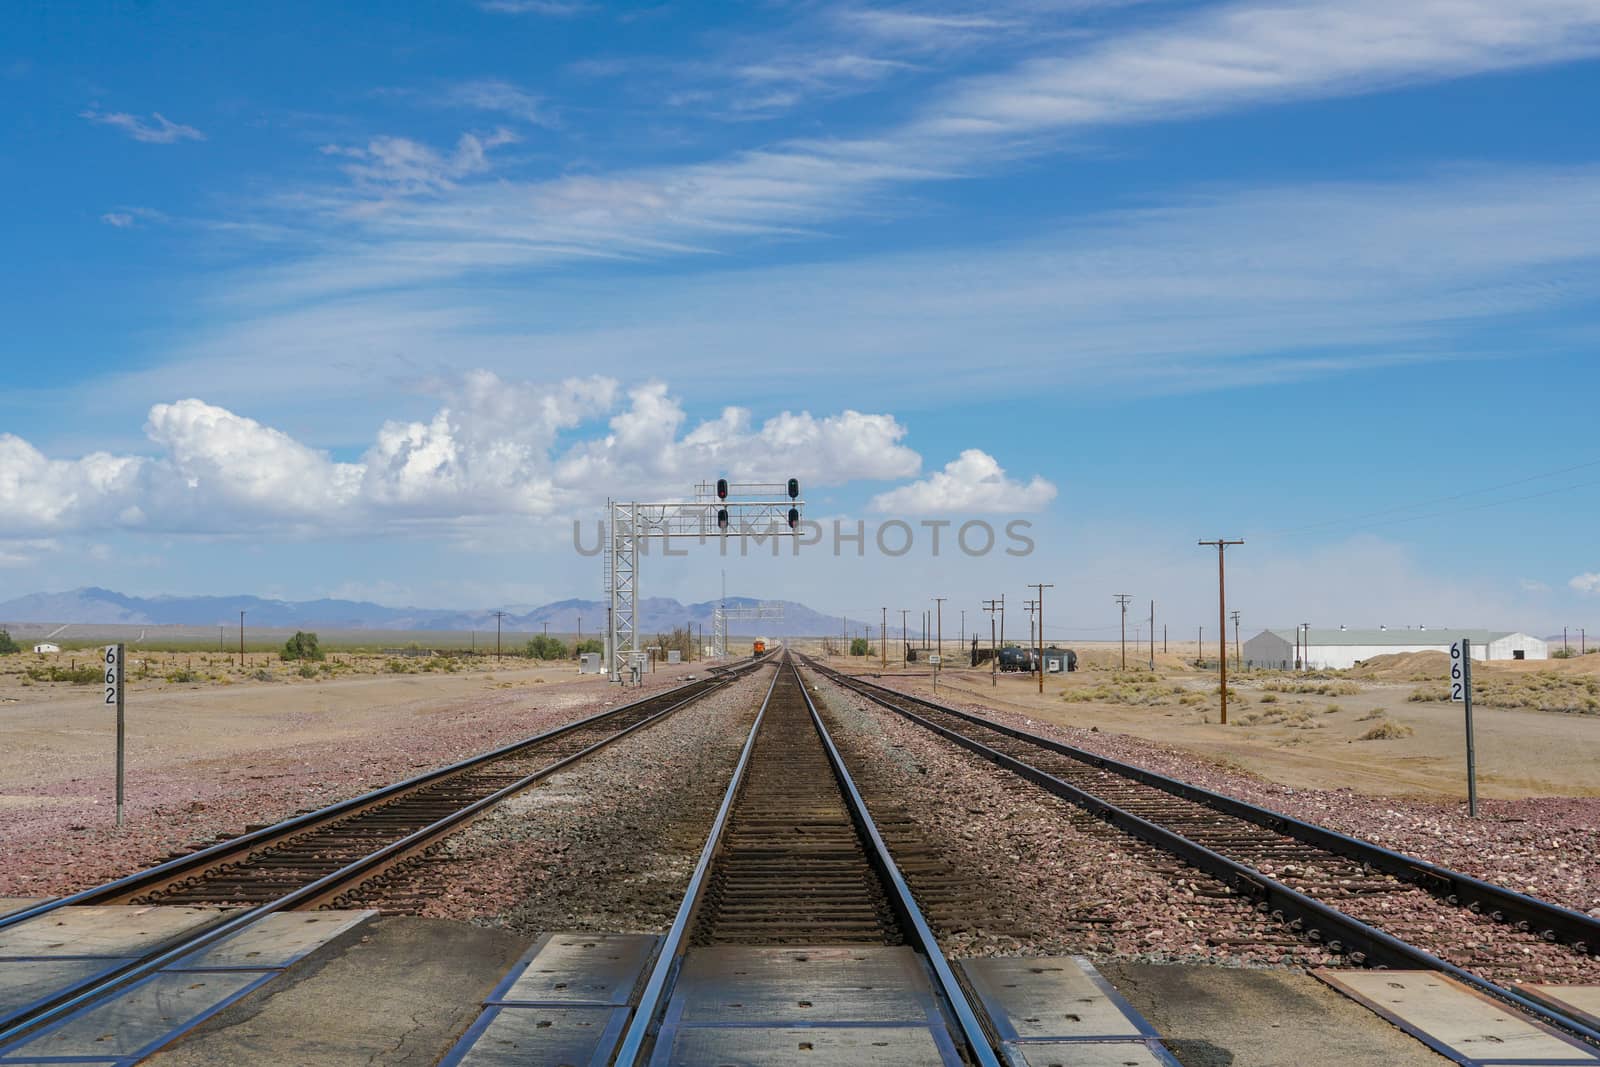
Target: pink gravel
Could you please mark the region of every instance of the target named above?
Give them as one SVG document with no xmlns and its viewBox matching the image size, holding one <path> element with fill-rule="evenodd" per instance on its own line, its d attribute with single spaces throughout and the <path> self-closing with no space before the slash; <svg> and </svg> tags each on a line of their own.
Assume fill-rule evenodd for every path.
<svg viewBox="0 0 1600 1067">
<path fill-rule="evenodd" d="M 543 687 L 490 692 L 452 700 L 410 722 L 407 730 L 325 743 L 219 748 L 205 758 L 130 763 L 126 827 L 115 829 L 109 802 L 82 802 L 84 794 L 112 795 L 111 773 L 59 779 L 10 790 L 12 796 L 38 796 L 38 805 L 15 804 L 4 811 L 4 832 L 0 836 L 0 896 L 52 896 L 73 893 L 150 866 L 193 844 L 242 833 L 248 825 L 269 824 L 481 753 L 678 683 L 682 672 L 657 672 L 639 689 Z"/>
<path fill-rule="evenodd" d="M 1376 798 L 1347 789 L 1321 790 L 1285 786 L 1239 770 L 1223 768 L 1192 752 L 1128 735 L 1062 726 L 940 693 L 942 703 L 1195 785 L 1333 829 L 1560 905 L 1600 917 L 1600 798 L 1543 797 L 1518 800 L 1481 800 L 1479 819 L 1468 818 L 1464 805 L 1414 798 Z M 883 679 L 878 683 L 925 698 L 930 694 Z"/>
<path fill-rule="evenodd" d="M 772 677 L 765 668 L 609 746 L 511 798 L 422 857 L 408 862 L 350 894 L 350 905 L 456 920 L 532 933 L 544 930 L 659 932 L 671 925 L 750 726 Z"/>
<path fill-rule="evenodd" d="M 1063 801 L 824 679 L 817 693 L 833 736 L 893 852 L 934 848 L 944 861 L 933 865 L 922 857 L 902 870 L 946 953 L 959 956 L 1093 954 L 1147 961 L 1244 965 L 1339 965 L 1340 959 L 1299 938 L 1217 882 Z M 951 881 L 948 871 L 976 876 L 977 886 Z"/>
</svg>

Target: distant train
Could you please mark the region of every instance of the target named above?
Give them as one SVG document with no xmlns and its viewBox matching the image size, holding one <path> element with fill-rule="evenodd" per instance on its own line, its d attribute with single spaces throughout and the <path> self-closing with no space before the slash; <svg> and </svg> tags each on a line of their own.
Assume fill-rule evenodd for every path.
<svg viewBox="0 0 1600 1067">
<path fill-rule="evenodd" d="M 756 639 L 753 644 L 753 657 L 759 657 L 766 653 L 767 647 L 765 639 Z"/>
</svg>

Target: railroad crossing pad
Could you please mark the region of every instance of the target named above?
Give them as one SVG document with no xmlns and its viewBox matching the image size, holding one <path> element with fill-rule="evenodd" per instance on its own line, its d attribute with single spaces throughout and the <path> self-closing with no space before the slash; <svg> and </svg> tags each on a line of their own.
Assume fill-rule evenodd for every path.
<svg viewBox="0 0 1600 1067">
<path fill-rule="evenodd" d="M 1156 1030 L 1084 959 L 1076 957 L 996 957 L 956 961 L 1001 1042 L 1001 1051 L 1013 1067 L 1046 1067 L 1063 1064 L 1082 1067 L 1176 1067 L 1176 1062 L 1161 1044 Z"/>
<path fill-rule="evenodd" d="M 133 1064 L 279 974 L 300 958 L 376 912 L 276 913 L 196 954 L 178 960 L 104 1000 L 95 1001 L 50 1026 L 0 1050 L 0 1066 L 66 1058 L 73 1062 L 101 1057 L 122 1065 Z M 83 948 L 149 952 L 166 940 L 223 913 L 221 909 L 164 907 L 68 908 L 0 932 L 0 944 L 7 951 L 32 951 L 39 955 L 31 959 L 0 959 L 0 979 L 15 979 L 18 989 L 32 989 L 28 1004 L 40 1002 L 68 981 L 110 972 L 137 958 L 136 954 L 117 957 L 82 955 Z"/>
<path fill-rule="evenodd" d="M 767 946 L 720 945 L 692 948 L 687 954 L 663 1020 L 651 1062 L 654 1067 L 714 1063 L 782 1066 L 844 1061 L 869 1067 L 960 1063 L 923 961 L 911 948 L 855 945 Z"/>
<path fill-rule="evenodd" d="M 1335 970 L 1323 968 L 1314 972 L 1319 979 L 1358 1001 L 1446 1057 L 1471 1067 L 1487 1067 L 1498 1064 L 1537 1065 L 1573 1065 L 1600 1064 L 1600 1059 L 1582 1043 L 1501 1005 L 1497 1001 L 1444 975 L 1430 971 L 1384 970 Z"/>
<path fill-rule="evenodd" d="M 191 928 L 220 916 L 224 909 L 201 907 L 112 905 L 64 907 L 0 931 L 0 960 L 72 957 L 135 957 Z"/>
<path fill-rule="evenodd" d="M 0 896 L 0 918 L 7 915 L 44 902 L 50 898 L 16 897 Z"/>
<path fill-rule="evenodd" d="M 484 1000 L 485 1010 L 441 1062 L 441 1067 L 486 1067 L 531 1063 L 591 1064 L 600 1067 L 608 1063 L 622 1037 L 639 984 L 661 940 L 656 935 L 579 933 L 543 934 Z"/>
<path fill-rule="evenodd" d="M 1519 992 L 1547 1004 L 1592 1027 L 1600 1028 L 1600 985 L 1525 984 L 1517 987 Z"/>
</svg>

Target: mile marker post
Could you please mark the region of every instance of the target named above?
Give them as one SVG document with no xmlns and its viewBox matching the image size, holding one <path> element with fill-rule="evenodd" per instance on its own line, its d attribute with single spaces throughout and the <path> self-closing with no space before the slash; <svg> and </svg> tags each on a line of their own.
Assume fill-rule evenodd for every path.
<svg viewBox="0 0 1600 1067">
<path fill-rule="evenodd" d="M 120 643 L 105 647 L 104 655 L 105 673 L 105 704 L 116 706 L 116 751 L 115 786 L 116 826 L 120 828 L 124 823 L 125 714 L 124 683 L 125 645 Z"/>
<path fill-rule="evenodd" d="M 1475 773 L 1475 755 L 1472 712 L 1470 639 L 1463 638 L 1451 645 L 1450 693 L 1452 702 L 1462 702 L 1464 706 L 1469 817 L 1477 818 L 1477 803 Z"/>
</svg>

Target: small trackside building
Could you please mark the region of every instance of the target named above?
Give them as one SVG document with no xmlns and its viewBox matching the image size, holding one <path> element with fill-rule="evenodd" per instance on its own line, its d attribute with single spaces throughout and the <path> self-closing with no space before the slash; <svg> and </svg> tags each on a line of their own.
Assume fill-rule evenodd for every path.
<svg viewBox="0 0 1600 1067">
<path fill-rule="evenodd" d="M 1299 652 L 1305 663 L 1297 663 L 1297 636 L 1294 628 L 1264 630 L 1244 643 L 1241 653 L 1246 666 L 1274 669 L 1345 669 L 1378 655 L 1431 651 L 1448 652 L 1451 645 L 1463 638 L 1471 640 L 1473 660 L 1543 660 L 1549 658 L 1547 642 L 1522 632 L 1417 628 L 1362 630 L 1340 628 L 1300 630 L 1298 639 L 1305 647 Z"/>
</svg>

